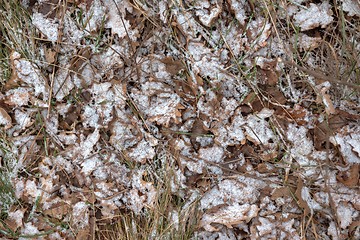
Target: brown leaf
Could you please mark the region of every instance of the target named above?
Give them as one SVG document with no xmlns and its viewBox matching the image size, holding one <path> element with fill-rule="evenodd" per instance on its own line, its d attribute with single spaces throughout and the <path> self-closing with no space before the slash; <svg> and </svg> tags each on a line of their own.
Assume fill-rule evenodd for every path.
<svg viewBox="0 0 360 240">
<path fill-rule="evenodd" d="M 360 221 L 355 221 L 351 223 L 349 227 L 349 231 L 350 235 L 351 235 L 355 234 L 353 233 L 356 229 L 356 228 L 360 227 Z"/>
<path fill-rule="evenodd" d="M 350 167 L 350 168 L 351 169 L 346 172 L 340 172 L 336 177 L 338 181 L 349 187 L 354 187 L 358 185 L 359 180 L 359 176 L 360 164 L 355 164 Z"/>
<path fill-rule="evenodd" d="M 175 75 L 176 74 L 180 71 L 184 69 L 185 69 L 184 64 L 179 60 L 174 60 L 171 56 L 168 56 L 159 60 L 166 65 L 166 69 L 171 75 Z"/>
<path fill-rule="evenodd" d="M 0 125 L 4 125 L 5 130 L 11 128 L 12 126 L 12 120 L 8 113 L 2 108 L 0 106 Z"/>
<path fill-rule="evenodd" d="M 13 88 L 19 85 L 19 81 L 17 73 L 17 69 L 15 67 L 15 60 L 16 60 L 20 59 L 21 55 L 17 52 L 13 51 L 10 56 L 10 64 L 12 72 L 12 74 L 10 78 L 6 83 L 5 86 L 5 90 L 8 90 Z"/>
<path fill-rule="evenodd" d="M 321 91 L 322 96 L 322 100 L 324 104 L 326 113 L 329 115 L 331 114 L 335 114 L 335 112 L 336 112 L 330 97 L 330 95 L 325 93 L 325 91 L 327 91 L 326 87 L 325 89 L 324 87 Z"/>
<path fill-rule="evenodd" d="M 277 188 L 272 192 L 271 197 L 272 200 L 276 200 L 277 198 L 284 197 L 292 197 L 292 195 L 290 189 L 287 187 L 281 187 Z"/>
<path fill-rule="evenodd" d="M 301 178 L 299 176 L 298 180 L 297 187 L 295 194 L 296 197 L 298 201 L 298 205 L 303 209 L 305 217 L 306 216 L 311 212 L 311 211 L 307 203 L 302 197 L 302 192 L 303 186 L 304 186 Z"/>
<path fill-rule="evenodd" d="M 53 51 L 53 50 L 49 48 L 49 49 L 46 50 L 45 54 L 45 58 L 47 62 L 51 64 L 55 62 L 56 51 Z"/>
<path fill-rule="evenodd" d="M 304 119 L 306 115 L 307 112 L 306 109 L 299 105 L 295 105 L 294 108 L 291 109 L 287 111 L 287 112 L 293 120 L 295 120 L 298 125 L 302 125 L 306 124 L 306 121 Z"/>
<path fill-rule="evenodd" d="M 13 206 L 10 210 L 9 208 L 9 217 L 2 223 L 5 223 L 7 228 L 9 228 L 14 232 L 15 232 L 21 227 L 22 227 L 23 222 L 24 214 L 27 210 L 26 208 L 16 210 Z M 3 230 L 3 228 L 0 224 L 0 228 L 2 228 Z"/>
<path fill-rule="evenodd" d="M 44 213 L 48 215 L 53 218 L 59 219 L 60 220 L 66 215 L 69 213 L 70 207 L 68 204 L 59 202 L 59 203 L 54 204 L 51 208 L 44 211 Z"/>
<path fill-rule="evenodd" d="M 77 233 L 76 238 L 76 240 L 88 240 L 90 236 L 90 232 L 89 229 L 82 229 Z"/>
<path fill-rule="evenodd" d="M 278 155 L 278 150 L 275 148 L 271 149 L 263 149 L 262 153 L 260 154 L 259 154 L 261 159 L 264 161 L 269 161 L 275 159 Z"/>
<path fill-rule="evenodd" d="M 318 150 L 322 150 L 322 144 L 328 140 L 330 136 L 336 132 L 336 131 L 344 126 L 348 123 L 348 120 L 347 120 L 340 115 L 333 115 L 329 117 L 328 121 L 324 121 L 322 122 L 317 124 L 314 130 L 314 141 L 315 149 Z"/>
</svg>

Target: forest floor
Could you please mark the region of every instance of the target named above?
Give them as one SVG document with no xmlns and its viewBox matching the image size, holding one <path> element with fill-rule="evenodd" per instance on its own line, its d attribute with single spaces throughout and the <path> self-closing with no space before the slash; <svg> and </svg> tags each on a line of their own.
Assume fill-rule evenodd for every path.
<svg viewBox="0 0 360 240">
<path fill-rule="evenodd" d="M 272 1 L 268 0 L 162 0 L 156 1 L 134 0 L 9 0 L 0 0 L 0 82 L 0 239 L 360 239 L 360 196 L 359 192 L 360 140 L 360 3 L 356 0 L 319 1 L 315 0 Z"/>
</svg>

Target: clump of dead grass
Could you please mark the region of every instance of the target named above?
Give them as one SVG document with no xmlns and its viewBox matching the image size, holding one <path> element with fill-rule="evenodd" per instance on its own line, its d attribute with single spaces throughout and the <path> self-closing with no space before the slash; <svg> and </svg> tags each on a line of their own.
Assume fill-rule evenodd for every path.
<svg viewBox="0 0 360 240">
<path fill-rule="evenodd" d="M 190 239 L 197 228 L 200 217 L 200 213 L 198 209 L 198 199 L 189 202 L 181 195 L 182 190 L 174 191 L 174 183 L 176 177 L 175 173 L 176 169 L 175 161 L 168 152 L 161 156 L 158 155 L 154 161 L 147 166 L 146 182 L 153 182 L 157 193 L 155 198 L 155 202 L 153 206 L 146 206 L 141 212 L 137 214 L 131 211 L 125 209 L 121 210 L 121 213 L 112 219 L 103 221 L 100 218 L 97 223 L 96 239 L 177 239 L 181 240 Z"/>
</svg>

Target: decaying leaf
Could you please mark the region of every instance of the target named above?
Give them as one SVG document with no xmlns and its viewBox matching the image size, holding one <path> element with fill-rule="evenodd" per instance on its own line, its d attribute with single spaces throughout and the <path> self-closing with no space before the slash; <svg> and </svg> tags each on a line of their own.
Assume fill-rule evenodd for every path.
<svg viewBox="0 0 360 240">
<path fill-rule="evenodd" d="M 21 1 L 23 7 L 0 12 L 6 29 L 0 39 L 4 48 L 0 74 L 4 86 L 0 86 L 0 207 L 6 214 L 1 215 L 0 232 L 2 238 L 91 239 L 108 238 L 107 233 L 114 234 L 108 224 L 118 223 L 115 228 L 132 240 L 140 237 L 161 238 L 184 235 L 194 239 L 266 239 L 336 238 L 340 239 L 359 238 L 359 198 L 358 194 L 360 160 L 359 99 L 356 91 L 358 36 L 357 16 L 358 4 L 353 1 L 303 1 L 187 0 L 183 1 L 71 0 L 62 5 L 56 0 L 42 1 Z M 34 30 L 18 27 L 17 13 L 28 10 Z M 332 72 L 344 80 L 332 79 Z M 14 194 L 6 188 L 7 181 Z"/>
</svg>

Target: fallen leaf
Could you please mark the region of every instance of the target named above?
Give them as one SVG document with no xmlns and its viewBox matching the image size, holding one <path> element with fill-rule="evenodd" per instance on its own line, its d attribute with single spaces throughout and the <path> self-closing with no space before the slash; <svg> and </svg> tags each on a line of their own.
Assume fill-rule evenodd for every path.
<svg viewBox="0 0 360 240">
<path fill-rule="evenodd" d="M 3 125 L 5 130 L 11 128 L 12 126 L 12 120 L 8 113 L 2 108 L 0 106 L 0 126 Z"/>
<path fill-rule="evenodd" d="M 304 184 L 301 178 L 299 176 L 298 178 L 297 188 L 295 194 L 295 195 L 298 201 L 299 206 L 303 209 L 305 217 L 306 216 L 308 216 L 311 211 L 306 201 L 303 199 L 302 192 L 304 185 Z"/>
<path fill-rule="evenodd" d="M 55 62 L 56 51 L 54 51 L 50 48 L 46 50 L 45 54 L 45 58 L 47 62 L 51 64 Z"/>
<path fill-rule="evenodd" d="M 64 216 L 68 215 L 70 208 L 70 207 L 68 204 L 61 202 L 55 204 L 48 209 L 44 211 L 44 214 L 48 215 L 53 218 L 55 218 L 61 220 Z"/>
<path fill-rule="evenodd" d="M 340 182 L 349 187 L 354 187 L 358 185 L 359 181 L 359 176 L 360 164 L 355 164 L 350 167 L 350 170 L 348 170 L 345 172 L 340 172 L 336 177 Z"/>
<path fill-rule="evenodd" d="M 184 67 L 183 63 L 179 60 L 174 60 L 173 57 L 169 56 L 159 60 L 166 65 L 166 69 L 171 75 L 175 75 L 180 71 L 186 68 Z"/>
</svg>

